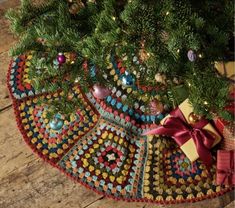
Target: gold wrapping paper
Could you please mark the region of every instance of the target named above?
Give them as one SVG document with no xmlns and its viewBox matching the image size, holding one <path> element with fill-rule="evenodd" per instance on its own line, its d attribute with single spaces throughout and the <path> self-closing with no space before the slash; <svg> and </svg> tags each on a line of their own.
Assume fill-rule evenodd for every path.
<svg viewBox="0 0 235 208">
<path fill-rule="evenodd" d="M 223 75 L 232 80 L 235 80 L 235 63 L 234 61 L 230 61 L 228 62 L 215 62 L 215 67 L 220 74 Z"/>
<path fill-rule="evenodd" d="M 191 162 L 193 162 L 199 158 L 199 156 L 197 152 L 196 146 L 192 138 L 190 139 L 180 147 L 181 149 L 185 154 Z M 182 103 L 177 107 L 180 109 L 184 116 L 188 123 L 189 121 L 189 116 L 193 111 L 193 109 L 187 98 L 183 103 Z M 209 123 L 207 125 L 202 128 L 212 133 L 215 137 L 215 141 L 213 145 L 214 146 L 220 142 L 221 138 L 221 137 L 217 132 L 213 126 Z M 161 122 L 161 124 L 163 124 L 165 120 L 171 116 L 172 115 L 167 115 Z"/>
</svg>

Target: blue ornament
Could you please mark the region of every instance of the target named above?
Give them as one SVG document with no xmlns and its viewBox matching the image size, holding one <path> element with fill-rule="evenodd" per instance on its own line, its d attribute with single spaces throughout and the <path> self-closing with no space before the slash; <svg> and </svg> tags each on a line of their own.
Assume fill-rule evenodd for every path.
<svg viewBox="0 0 235 208">
<path fill-rule="evenodd" d="M 193 50 L 189 50 L 187 54 L 188 58 L 191 62 L 194 62 L 195 61 L 197 57 L 194 51 Z"/>
<path fill-rule="evenodd" d="M 94 64 L 90 69 L 90 73 L 91 77 L 95 77 L 96 75 L 96 68 Z"/>
<path fill-rule="evenodd" d="M 59 66 L 59 63 L 57 59 L 54 59 L 53 62 L 54 65 Z"/>
<path fill-rule="evenodd" d="M 49 124 L 51 128 L 51 129 L 55 130 L 59 130 L 63 127 L 64 123 L 65 122 L 61 119 L 61 115 L 60 114 L 56 114 L 52 120 L 51 120 Z"/>
<path fill-rule="evenodd" d="M 122 84 L 125 86 L 132 86 L 134 84 L 135 80 L 135 78 L 133 77 L 134 76 L 128 73 L 125 73 L 125 75 L 123 75 L 122 80 Z"/>
<path fill-rule="evenodd" d="M 53 63 L 55 69 L 59 69 L 59 63 L 57 59 L 55 59 L 54 58 Z"/>
</svg>

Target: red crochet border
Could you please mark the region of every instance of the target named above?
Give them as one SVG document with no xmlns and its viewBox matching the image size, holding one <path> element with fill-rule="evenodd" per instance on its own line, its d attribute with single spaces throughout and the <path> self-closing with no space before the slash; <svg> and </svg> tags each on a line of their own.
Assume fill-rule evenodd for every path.
<svg viewBox="0 0 235 208">
<path fill-rule="evenodd" d="M 10 84 L 9 85 L 10 78 L 11 68 L 13 61 L 11 60 L 8 71 L 7 76 L 7 87 L 10 93 L 12 100 L 13 107 L 16 118 L 17 125 L 23 137 L 25 142 L 33 151 L 33 152 L 43 160 L 48 163 L 62 172 L 69 178 L 73 181 L 82 185 L 98 194 L 112 199 L 117 201 L 136 202 L 143 202 L 157 204 L 167 205 L 171 204 L 190 203 L 196 202 L 207 199 L 211 199 L 222 195 L 230 191 L 234 190 L 234 188 L 233 187 L 229 187 L 229 188 L 223 191 L 209 195 L 208 195 L 201 197 L 197 197 L 193 199 L 187 199 L 170 201 L 159 200 L 161 201 L 146 199 L 147 198 L 135 199 L 130 199 L 118 197 L 115 197 L 111 195 L 107 195 L 104 193 L 95 189 L 95 188 L 89 186 L 85 183 L 75 178 L 68 173 L 63 169 L 54 163 L 53 163 L 48 159 L 38 152 L 36 151 L 35 147 L 34 147 L 29 143 L 28 138 L 24 130 L 22 123 L 20 122 L 20 118 L 19 111 L 17 110 L 19 106 L 19 104 L 13 95 Z M 90 103 L 88 100 L 86 101 Z M 23 100 L 26 98 L 22 99 Z"/>
</svg>

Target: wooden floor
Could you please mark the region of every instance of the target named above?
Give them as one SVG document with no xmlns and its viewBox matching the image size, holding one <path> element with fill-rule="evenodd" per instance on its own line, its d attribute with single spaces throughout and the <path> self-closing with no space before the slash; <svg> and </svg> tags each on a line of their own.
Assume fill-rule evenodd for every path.
<svg viewBox="0 0 235 208">
<path fill-rule="evenodd" d="M 9 25 L 4 16 L 5 11 L 9 8 L 14 8 L 19 4 L 19 0 L 0 0 L 0 166 L 0 208 L 156 208 L 160 207 L 177 208 L 187 207 L 192 208 L 200 207 L 201 208 L 231 208 L 235 206 L 233 193 L 229 193 L 224 196 L 191 204 L 183 204 L 166 206 L 142 203 L 133 203 L 119 202 L 108 199 L 89 190 L 79 184 L 73 182 L 56 169 L 53 168 L 48 164 L 44 162 L 32 153 L 32 152 L 24 142 L 17 128 L 10 99 L 6 87 L 6 75 L 10 58 L 8 55 L 8 50 L 16 41 L 9 31 Z"/>
</svg>

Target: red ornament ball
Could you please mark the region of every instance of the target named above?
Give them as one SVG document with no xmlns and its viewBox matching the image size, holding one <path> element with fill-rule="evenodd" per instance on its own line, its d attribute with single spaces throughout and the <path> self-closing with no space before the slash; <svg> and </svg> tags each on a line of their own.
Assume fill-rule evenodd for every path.
<svg viewBox="0 0 235 208">
<path fill-rule="evenodd" d="M 96 84 L 93 86 L 92 92 L 93 96 L 98 99 L 103 99 L 112 93 L 111 92 L 108 88 L 107 88 L 103 86 Z"/>
</svg>

